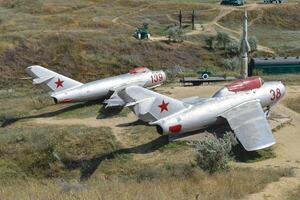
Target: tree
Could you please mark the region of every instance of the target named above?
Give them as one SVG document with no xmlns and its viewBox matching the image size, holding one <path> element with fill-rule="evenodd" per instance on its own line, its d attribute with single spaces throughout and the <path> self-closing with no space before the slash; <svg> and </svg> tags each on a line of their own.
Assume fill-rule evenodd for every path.
<svg viewBox="0 0 300 200">
<path fill-rule="evenodd" d="M 257 44 L 258 42 L 256 37 L 252 36 L 251 38 L 250 36 L 248 41 L 252 52 L 257 50 Z"/>
<path fill-rule="evenodd" d="M 231 41 L 229 35 L 227 33 L 223 32 L 217 32 L 217 37 L 216 35 L 217 43 L 220 47 L 222 45 L 223 48 L 226 49 L 227 44 Z"/>
<path fill-rule="evenodd" d="M 215 41 L 215 36 L 211 35 L 205 35 L 204 38 L 204 40 L 209 49 L 213 49 L 214 39 Z"/>
<path fill-rule="evenodd" d="M 232 41 L 234 42 L 230 42 L 227 46 L 225 50 L 228 55 L 232 57 L 233 56 L 237 56 L 239 53 L 239 44 L 240 43 L 236 42 Z"/>
</svg>

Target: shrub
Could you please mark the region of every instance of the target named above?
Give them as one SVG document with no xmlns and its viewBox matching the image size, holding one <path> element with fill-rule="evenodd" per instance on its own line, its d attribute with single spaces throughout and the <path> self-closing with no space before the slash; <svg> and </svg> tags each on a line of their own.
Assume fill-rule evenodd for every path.
<svg viewBox="0 0 300 200">
<path fill-rule="evenodd" d="M 203 140 L 193 143 L 193 145 L 195 148 L 197 152 L 196 161 L 198 166 L 202 169 L 208 171 L 212 173 L 216 172 L 220 170 L 224 170 L 228 169 L 228 163 L 230 159 L 230 153 L 232 149 L 232 146 L 236 145 L 237 141 L 233 133 L 231 132 L 225 134 L 223 138 L 211 137 L 207 137 Z"/>
<path fill-rule="evenodd" d="M 250 37 L 248 41 L 250 46 L 251 52 L 253 52 L 257 50 L 257 44 L 258 42 L 256 37 L 252 36 L 253 37 Z"/>
<path fill-rule="evenodd" d="M 230 42 L 227 46 L 225 50 L 228 55 L 232 57 L 234 56 L 238 56 L 239 54 L 239 43 L 237 42 Z"/>
<path fill-rule="evenodd" d="M 226 69 L 234 70 L 239 68 L 240 66 L 240 61 L 238 57 L 235 57 L 231 59 L 225 59 L 223 60 L 223 64 Z"/>
<path fill-rule="evenodd" d="M 223 32 L 218 32 L 216 37 L 217 43 L 218 45 L 224 47 L 222 48 L 226 49 L 226 47 L 231 40 L 230 39 L 229 35 L 227 33 Z"/>
<path fill-rule="evenodd" d="M 169 42 L 183 42 L 184 38 L 183 35 L 183 31 L 180 27 L 176 26 L 172 26 L 174 27 L 170 27 L 167 31 L 167 36 L 169 40 Z"/>
<path fill-rule="evenodd" d="M 209 49 L 213 49 L 214 45 L 215 36 L 211 35 L 205 35 L 204 38 L 204 40 L 206 44 Z"/>
</svg>

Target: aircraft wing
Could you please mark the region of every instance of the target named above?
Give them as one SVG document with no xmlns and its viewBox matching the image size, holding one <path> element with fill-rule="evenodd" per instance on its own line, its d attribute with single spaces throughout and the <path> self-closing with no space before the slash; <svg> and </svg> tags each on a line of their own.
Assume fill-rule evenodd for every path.
<svg viewBox="0 0 300 200">
<path fill-rule="evenodd" d="M 241 143 L 247 151 L 253 151 L 265 148 L 275 144 L 275 141 L 265 115 L 258 100 L 253 100 L 255 101 L 250 101 L 239 105 L 228 110 L 221 115 L 223 118 L 227 119 L 228 123 L 235 133 L 237 137 Z"/>
<path fill-rule="evenodd" d="M 110 97 L 110 98 L 103 101 L 104 104 L 106 104 L 105 108 L 112 107 L 122 107 L 126 105 L 126 103 L 118 96 L 117 92 L 114 92 Z"/>
<path fill-rule="evenodd" d="M 126 103 L 118 96 L 118 92 L 121 90 L 126 89 L 124 88 L 129 87 L 135 85 L 144 86 L 146 83 L 146 81 L 132 81 L 134 82 L 129 82 L 125 84 L 123 84 L 117 85 L 110 89 L 110 91 L 112 94 L 109 99 L 104 100 L 104 102 L 102 103 L 106 104 L 105 108 L 112 107 L 117 107 L 122 106 L 122 107 L 126 105 Z"/>
<path fill-rule="evenodd" d="M 182 99 L 180 100 L 183 102 L 187 104 L 194 105 L 196 105 L 202 103 L 208 99 L 209 98 L 201 98 L 197 96 L 193 96 L 195 97 L 190 97 Z"/>
<path fill-rule="evenodd" d="M 144 88 L 137 86 L 130 86 L 118 92 L 118 96 L 124 101 L 126 102 L 126 106 L 131 107 L 138 118 L 144 121 L 149 122 L 153 122 L 173 114 L 189 106 L 183 102 L 179 100 L 166 96 Z"/>
</svg>

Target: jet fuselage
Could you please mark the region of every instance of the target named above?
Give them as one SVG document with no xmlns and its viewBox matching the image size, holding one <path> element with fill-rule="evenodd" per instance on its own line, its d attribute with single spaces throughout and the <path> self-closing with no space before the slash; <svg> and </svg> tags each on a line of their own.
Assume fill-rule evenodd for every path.
<svg viewBox="0 0 300 200">
<path fill-rule="evenodd" d="M 122 85 L 129 85 L 133 84 L 138 85 L 145 87 L 150 88 L 161 85 L 166 79 L 166 74 L 162 70 L 158 71 L 149 71 L 137 73 L 129 73 L 103 79 L 91 82 L 78 86 L 58 92 L 56 92 L 51 95 L 57 103 L 66 102 L 73 102 L 90 101 L 104 99 L 109 97 L 114 89 L 118 87 L 122 87 Z"/>
<path fill-rule="evenodd" d="M 158 127 L 158 132 L 162 134 L 182 133 L 195 131 L 209 127 L 217 123 L 220 119 L 219 115 L 234 107 L 246 102 L 253 100 L 259 100 L 261 106 L 264 110 L 268 110 L 272 106 L 285 95 L 285 86 L 280 82 L 266 82 L 259 88 L 247 91 L 240 92 L 236 93 L 229 93 L 221 95 L 215 95 L 211 98 L 205 100 L 197 105 L 191 105 L 185 109 L 181 110 L 181 111 L 167 117 L 161 119 L 153 123 Z M 250 119 L 243 119 L 246 120 L 252 120 Z M 168 106 L 172 106 L 171 104 Z"/>
</svg>

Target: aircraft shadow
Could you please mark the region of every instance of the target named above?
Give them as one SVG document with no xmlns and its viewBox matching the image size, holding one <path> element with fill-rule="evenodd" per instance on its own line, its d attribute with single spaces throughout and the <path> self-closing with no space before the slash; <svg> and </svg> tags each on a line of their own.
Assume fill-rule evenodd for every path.
<svg viewBox="0 0 300 200">
<path fill-rule="evenodd" d="M 97 104 L 99 104 L 98 100 L 97 102 L 91 102 L 79 103 L 69 106 L 65 108 L 54 111 L 44 113 L 35 115 L 31 115 L 22 117 L 9 117 L 1 119 L 0 120 L 0 126 L 1 128 L 6 127 L 15 123 L 20 120 L 24 119 L 43 118 L 48 118 L 56 116 L 60 114 L 78 109 L 84 107 L 91 106 Z"/>
<path fill-rule="evenodd" d="M 64 160 L 62 161 L 66 168 L 69 169 L 77 169 L 79 168 L 81 172 L 81 176 L 80 178 L 82 181 L 90 178 L 100 165 L 101 165 L 102 161 L 107 160 L 114 159 L 117 155 L 122 154 L 128 154 L 132 153 L 141 154 L 145 154 L 150 153 L 160 148 L 169 143 L 169 141 L 168 136 L 161 136 L 145 144 L 139 145 L 135 147 L 120 149 L 112 152 L 92 159 L 86 160 L 74 161 Z"/>
<path fill-rule="evenodd" d="M 102 119 L 112 117 L 117 115 L 122 111 L 124 107 L 113 107 L 105 108 L 105 105 L 103 105 L 100 109 L 96 118 L 97 119 Z"/>
<path fill-rule="evenodd" d="M 131 122 L 121 124 L 115 125 L 118 127 L 128 127 L 141 125 L 148 126 L 152 126 L 147 123 L 143 121 L 138 119 L 138 120 Z"/>
<path fill-rule="evenodd" d="M 62 161 L 66 168 L 69 169 L 80 169 L 81 175 L 80 179 L 83 181 L 89 179 L 98 168 L 101 165 L 102 161 L 107 160 L 113 159 L 117 156 L 121 154 L 128 154 L 132 153 L 139 154 L 145 154 L 153 152 L 164 146 L 170 142 L 169 137 L 168 135 L 163 135 L 147 143 L 133 147 L 129 148 L 118 149 L 118 150 L 87 160 L 80 160 L 76 161 L 64 160 Z M 117 125 L 120 127 L 125 127 L 139 125 L 149 125 L 144 122 L 140 120 L 136 120 L 136 121 L 128 123 Z M 224 127 L 223 125 L 222 128 L 216 128 L 216 127 L 209 129 L 204 129 L 206 130 L 213 131 L 217 131 L 216 134 L 224 134 Z M 196 132 L 194 133 L 188 133 L 191 134 L 196 134 Z M 228 128 L 226 125 L 225 127 Z"/>
</svg>

